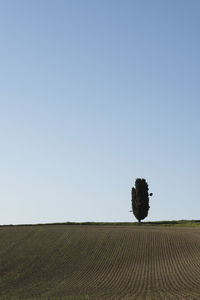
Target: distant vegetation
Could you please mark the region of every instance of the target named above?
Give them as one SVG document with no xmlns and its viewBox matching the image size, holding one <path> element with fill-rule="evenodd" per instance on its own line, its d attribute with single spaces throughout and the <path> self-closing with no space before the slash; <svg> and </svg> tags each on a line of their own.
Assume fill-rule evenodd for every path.
<svg viewBox="0 0 200 300">
<path fill-rule="evenodd" d="M 93 225 L 100 226 L 98 225 L 105 226 L 138 226 L 138 222 L 71 222 L 67 221 L 69 222 L 60 222 L 48 223 L 28 224 L 21 224 L 15 225 L 11 224 L 5 225 L 0 225 L 0 227 L 9 226 L 44 226 L 49 225 L 47 226 L 56 225 Z M 161 221 L 156 221 L 142 222 L 141 224 L 144 226 L 200 226 L 200 220 L 173 220 L 171 221 L 165 220 Z"/>
<path fill-rule="evenodd" d="M 147 217 L 149 208 L 150 208 L 149 203 L 149 196 L 152 196 L 152 192 L 150 195 L 148 192 L 148 185 L 145 179 L 141 178 L 137 178 L 135 182 L 135 187 L 132 188 L 132 209 L 133 213 L 140 224 L 140 222 Z"/>
</svg>

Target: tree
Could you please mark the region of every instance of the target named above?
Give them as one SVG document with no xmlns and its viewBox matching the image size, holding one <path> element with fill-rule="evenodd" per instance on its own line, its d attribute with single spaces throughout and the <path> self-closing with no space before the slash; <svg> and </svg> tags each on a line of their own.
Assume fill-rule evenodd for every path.
<svg viewBox="0 0 200 300">
<path fill-rule="evenodd" d="M 132 188 L 132 211 L 136 218 L 139 222 L 140 224 L 141 220 L 142 220 L 147 217 L 149 208 L 150 208 L 149 203 L 149 196 L 151 196 L 154 194 L 150 193 L 149 195 L 148 190 L 148 185 L 145 179 L 141 178 L 137 178 L 135 182 L 135 187 Z"/>
</svg>

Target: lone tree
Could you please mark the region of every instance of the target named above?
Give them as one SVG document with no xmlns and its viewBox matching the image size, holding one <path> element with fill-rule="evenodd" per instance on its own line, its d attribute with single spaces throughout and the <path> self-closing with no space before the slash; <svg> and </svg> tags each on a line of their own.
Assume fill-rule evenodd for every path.
<svg viewBox="0 0 200 300">
<path fill-rule="evenodd" d="M 149 203 L 149 196 L 151 196 L 154 194 L 150 193 L 149 195 L 148 190 L 148 185 L 145 179 L 141 178 L 137 178 L 135 182 L 135 187 L 132 188 L 132 211 L 136 218 L 139 222 L 140 224 L 141 220 L 142 220 L 147 217 L 149 208 L 150 208 Z"/>
</svg>

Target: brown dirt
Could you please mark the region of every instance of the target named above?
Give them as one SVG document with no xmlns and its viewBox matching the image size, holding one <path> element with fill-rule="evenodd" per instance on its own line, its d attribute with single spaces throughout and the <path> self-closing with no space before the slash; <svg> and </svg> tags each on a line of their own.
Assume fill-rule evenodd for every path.
<svg viewBox="0 0 200 300">
<path fill-rule="evenodd" d="M 179 227 L 107 226 L 80 226 L 58 225 L 44 226 L 13 226 L 0 228 L 0 299 L 75 299 L 79 300 L 84 299 L 142 300 L 159 299 L 200 299 L 200 227 L 189 228 Z"/>
</svg>

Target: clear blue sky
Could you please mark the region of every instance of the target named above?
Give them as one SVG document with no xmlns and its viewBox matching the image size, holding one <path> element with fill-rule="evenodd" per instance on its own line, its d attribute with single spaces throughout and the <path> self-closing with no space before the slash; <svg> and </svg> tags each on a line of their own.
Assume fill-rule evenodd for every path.
<svg viewBox="0 0 200 300">
<path fill-rule="evenodd" d="M 73 221 L 134 221 L 135 219 L 129 211 L 131 207 L 131 189 L 137 177 L 145 177 L 154 196 L 150 200 L 150 208 L 147 220 L 199 219 L 200 203 L 200 117 L 200 1 L 195 0 L 56 0 L 0 0 L 0 7 L 0 203 L 0 224 L 8 224 Z"/>
</svg>

